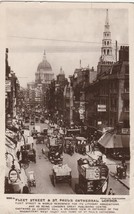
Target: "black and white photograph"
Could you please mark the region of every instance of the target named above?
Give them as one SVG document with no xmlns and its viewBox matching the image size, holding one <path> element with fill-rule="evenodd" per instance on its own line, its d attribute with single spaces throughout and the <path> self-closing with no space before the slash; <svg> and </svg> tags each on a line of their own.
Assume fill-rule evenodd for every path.
<svg viewBox="0 0 134 214">
<path fill-rule="evenodd" d="M 23 7 L 19 4 L 7 5 L 6 10 L 6 37 L 5 60 L 5 159 L 4 194 L 58 194 L 111 195 L 130 195 L 130 111 L 129 98 L 130 94 L 129 79 L 129 14 L 128 8 L 122 7 L 111 7 L 109 3 L 105 3 L 103 7 L 98 4 L 78 3 L 66 3 L 52 3 L 28 4 Z"/>
</svg>

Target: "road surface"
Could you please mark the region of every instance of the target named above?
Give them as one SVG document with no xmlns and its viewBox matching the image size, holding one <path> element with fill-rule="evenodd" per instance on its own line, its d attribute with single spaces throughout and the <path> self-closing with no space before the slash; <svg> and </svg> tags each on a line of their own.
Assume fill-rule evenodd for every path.
<svg viewBox="0 0 134 214">
<path fill-rule="evenodd" d="M 44 148 L 46 152 L 46 148 L 45 144 L 37 144 L 36 147 L 36 164 L 31 162 L 29 166 L 26 171 L 28 174 L 28 171 L 34 171 L 35 175 L 36 183 L 36 187 L 31 187 L 31 192 L 35 194 L 43 194 L 41 193 L 48 194 L 75 194 L 75 183 L 79 182 L 78 181 L 78 178 L 77 161 L 79 158 L 84 157 L 86 158 L 86 156 L 81 155 L 77 153 L 75 153 L 71 156 L 67 154 L 63 154 L 63 164 L 68 164 L 68 165 L 72 170 L 72 186 L 70 187 L 68 183 L 59 183 L 54 187 L 51 180 L 52 176 L 52 168 L 53 164 L 48 160 L 47 155 L 43 154 L 42 153 L 42 148 Z M 109 192 L 109 188 L 112 188 L 116 195 L 127 195 L 129 194 L 129 190 L 113 177 L 110 174 L 109 179 L 109 183 L 108 190 Z M 49 126 L 46 124 L 37 124 L 41 126 L 41 129 L 46 128 Z M 32 129 L 32 126 L 30 126 L 30 129 Z M 109 168 L 114 166 L 109 166 Z"/>
</svg>

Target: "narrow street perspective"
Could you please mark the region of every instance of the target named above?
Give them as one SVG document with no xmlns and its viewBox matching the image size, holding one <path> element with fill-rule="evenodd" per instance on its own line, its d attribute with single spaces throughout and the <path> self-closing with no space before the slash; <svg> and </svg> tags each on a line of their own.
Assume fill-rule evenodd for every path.
<svg viewBox="0 0 134 214">
<path fill-rule="evenodd" d="M 130 129 L 129 106 L 129 56 L 128 33 L 128 11 L 124 9 L 109 9 L 79 8 L 68 8 L 68 10 L 55 8 L 47 9 L 27 10 L 21 8 L 10 10 L 7 16 L 8 30 L 7 36 L 8 46 L 5 51 L 5 80 L 6 84 L 5 99 L 5 167 L 4 194 L 73 194 L 96 195 L 129 195 L 130 191 Z"/>
</svg>

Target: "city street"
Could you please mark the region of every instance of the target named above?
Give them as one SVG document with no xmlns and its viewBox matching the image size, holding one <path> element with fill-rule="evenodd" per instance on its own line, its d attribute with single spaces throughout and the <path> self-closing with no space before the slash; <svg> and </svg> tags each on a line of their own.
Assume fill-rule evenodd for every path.
<svg viewBox="0 0 134 214">
<path fill-rule="evenodd" d="M 128 11 L 120 8 L 115 10 L 110 8 L 97 10 L 99 8 L 89 9 L 80 5 L 75 8 L 69 6 L 68 10 L 59 8 L 54 6 L 52 10 L 48 7 L 42 5 L 36 14 L 32 8 L 28 10 L 18 10 L 15 8 L 7 12 L 8 45 L 5 51 L 5 115 L 6 138 L 5 140 L 6 156 L 10 156 L 6 161 L 5 193 L 58 194 L 96 194 L 123 195 L 129 195 L 130 187 L 130 153 L 130 111 L 129 66 Z M 31 178 L 34 173 L 36 183 Z M 57 179 L 67 182 L 57 183 Z M 14 162 L 17 162 L 16 166 L 14 171 Z M 36 23 L 32 24 L 35 19 Z M 57 165 L 62 162 L 63 160 L 63 164 Z"/>
<path fill-rule="evenodd" d="M 35 175 L 36 183 L 36 187 L 32 187 L 31 189 L 31 193 L 35 193 L 40 194 L 44 193 L 45 194 L 75 194 L 75 185 L 78 181 L 78 179 L 77 160 L 82 157 L 87 157 L 89 156 L 84 156 L 77 153 L 75 153 L 71 156 L 67 154 L 63 154 L 63 164 L 68 164 L 68 165 L 72 170 L 72 187 L 70 187 L 68 183 L 59 183 L 54 187 L 51 180 L 52 170 L 53 164 L 48 160 L 47 155 L 46 156 L 48 150 L 45 144 L 37 144 L 36 147 L 36 160 L 37 160 L 36 164 L 31 162 L 29 166 L 26 171 L 27 173 L 30 171 L 34 171 Z M 114 176 L 109 175 L 109 183 L 108 192 L 110 187 L 111 188 L 112 188 L 115 194 L 118 195 L 128 195 L 129 191 L 126 187 L 113 177 Z M 108 159 L 107 159 L 109 170 L 113 170 L 113 168 L 117 168 L 113 165 L 108 164 L 110 163 Z M 46 124 L 37 124 L 40 125 L 41 129 L 48 127 L 48 125 Z M 45 148 L 45 154 L 42 154 L 42 148 Z M 119 163 L 119 160 L 114 162 Z M 31 130 L 33 126 L 30 126 Z"/>
</svg>

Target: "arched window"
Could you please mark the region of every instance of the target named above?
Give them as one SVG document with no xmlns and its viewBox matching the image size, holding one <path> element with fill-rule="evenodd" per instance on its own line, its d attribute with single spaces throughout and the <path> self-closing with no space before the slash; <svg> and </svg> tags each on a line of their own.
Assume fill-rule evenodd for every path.
<svg viewBox="0 0 134 214">
<path fill-rule="evenodd" d="M 106 54 L 106 50 L 104 48 L 104 56 Z"/>
<path fill-rule="evenodd" d="M 109 49 L 107 49 L 107 55 L 109 55 Z"/>
<path fill-rule="evenodd" d="M 109 45 L 109 41 L 107 41 L 107 45 Z"/>
<path fill-rule="evenodd" d="M 104 43 L 106 46 L 106 41 Z"/>
</svg>

